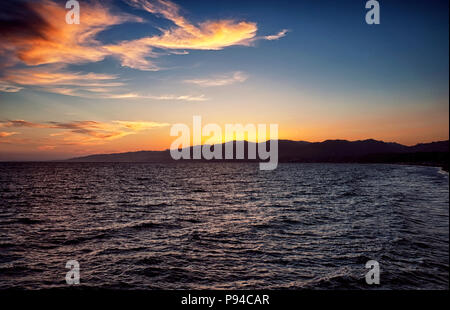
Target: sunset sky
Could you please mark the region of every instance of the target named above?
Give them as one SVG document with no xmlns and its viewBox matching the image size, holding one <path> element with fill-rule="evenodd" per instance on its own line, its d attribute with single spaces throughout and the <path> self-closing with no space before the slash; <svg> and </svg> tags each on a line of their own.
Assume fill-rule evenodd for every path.
<svg viewBox="0 0 450 310">
<path fill-rule="evenodd" d="M 66 24 L 66 1 L 2 1 L 0 7 L 0 160 L 30 160 L 57 159 L 90 154 L 167 149 L 174 138 L 169 135 L 171 125 L 177 123 L 192 124 L 192 115 L 201 115 L 204 123 L 217 123 L 222 126 L 228 123 L 278 123 L 280 139 L 319 141 L 330 139 L 358 140 L 371 138 L 408 144 L 449 139 L 449 80 L 448 1 L 381 1 L 381 25 L 365 24 L 365 1 L 202 1 L 134 0 L 112 1 L 80 1 L 80 24 Z"/>
</svg>

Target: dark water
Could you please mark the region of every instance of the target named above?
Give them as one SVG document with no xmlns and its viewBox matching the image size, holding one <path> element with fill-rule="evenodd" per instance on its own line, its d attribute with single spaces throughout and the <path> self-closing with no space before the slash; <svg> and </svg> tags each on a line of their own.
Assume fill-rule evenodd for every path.
<svg viewBox="0 0 450 310">
<path fill-rule="evenodd" d="M 306 288 L 335 289 L 374 288 L 365 283 L 365 263 L 372 258 L 380 263 L 381 272 L 379 289 L 449 289 L 449 176 L 432 167 L 381 165 L 323 164 L 281 164 L 276 171 L 259 171 L 257 164 L 227 163 L 191 163 L 162 165 L 156 164 L 0 163 L 0 288 L 42 288 L 65 287 L 66 261 L 73 259 L 79 260 L 81 272 L 81 286 L 132 289 L 171 289 L 238 288 L 297 289 Z"/>
</svg>

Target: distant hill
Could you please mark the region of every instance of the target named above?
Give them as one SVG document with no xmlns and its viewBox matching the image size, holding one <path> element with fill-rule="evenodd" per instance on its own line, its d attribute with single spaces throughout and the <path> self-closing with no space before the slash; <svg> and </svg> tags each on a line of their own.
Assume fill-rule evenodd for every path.
<svg viewBox="0 0 450 310">
<path fill-rule="evenodd" d="M 79 157 L 66 160 L 64 161 L 77 162 L 162 162 L 166 161 L 171 160 L 170 153 L 167 149 L 167 151 L 141 151 L 121 153 L 105 154 L 91 155 L 83 157 Z"/>
<path fill-rule="evenodd" d="M 407 146 L 396 143 L 389 143 L 370 139 L 368 140 L 349 141 L 345 140 L 328 140 L 321 142 L 313 142 L 282 140 L 278 140 L 279 158 L 279 162 L 372 162 L 395 163 L 409 163 L 431 165 L 436 165 L 448 167 L 449 149 L 449 140 L 429 143 L 423 143 L 412 146 Z M 65 161 L 74 162 L 168 162 L 173 161 L 168 150 L 163 151 L 144 151 L 110 154 L 102 154 L 73 158 Z M 236 141 L 222 144 L 222 154 L 224 154 L 226 144 L 234 143 L 233 149 L 236 150 Z M 251 142 L 244 141 L 245 157 L 247 159 L 247 151 L 249 144 L 255 144 Z M 213 149 L 218 146 L 209 146 Z M 191 155 L 193 147 L 190 147 Z"/>
</svg>

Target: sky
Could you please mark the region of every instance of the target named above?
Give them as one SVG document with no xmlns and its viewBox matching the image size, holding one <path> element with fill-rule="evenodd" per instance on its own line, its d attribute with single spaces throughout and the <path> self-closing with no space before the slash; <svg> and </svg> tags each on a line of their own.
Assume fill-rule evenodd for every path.
<svg viewBox="0 0 450 310">
<path fill-rule="evenodd" d="M 80 24 L 66 24 L 66 1 L 39 1 L 1 1 L 0 10 L 0 160 L 37 160 L 60 159 L 91 154 L 167 149 L 175 138 L 170 136 L 171 124 L 182 123 L 192 126 L 193 115 L 201 115 L 203 124 L 216 123 L 224 128 L 225 124 L 278 124 L 279 138 L 314 142 L 330 139 L 362 140 L 370 138 L 409 145 L 449 139 L 449 37 L 448 1 L 380 1 L 380 25 L 367 25 L 365 1 L 302 1 L 156 0 L 80 1 Z"/>
</svg>

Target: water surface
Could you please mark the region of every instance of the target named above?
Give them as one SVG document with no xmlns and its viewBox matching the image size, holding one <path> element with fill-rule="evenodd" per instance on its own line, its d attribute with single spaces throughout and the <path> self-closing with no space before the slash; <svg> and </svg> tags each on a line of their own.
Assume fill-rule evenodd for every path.
<svg viewBox="0 0 450 310">
<path fill-rule="evenodd" d="M 449 289 L 449 176 L 432 167 L 387 165 L 331 164 L 282 164 L 274 171 L 260 171 L 257 164 L 241 163 L 184 163 L 162 164 L 126 163 L 0 163 L 0 288 L 23 288 L 32 289 L 65 287 L 66 261 L 73 259 L 79 260 L 81 272 L 81 286 L 126 289 L 303 289 L 360 289 L 373 288 L 364 283 L 365 263 L 373 258 L 381 265 L 381 283 L 377 288 L 390 289 Z"/>
</svg>

